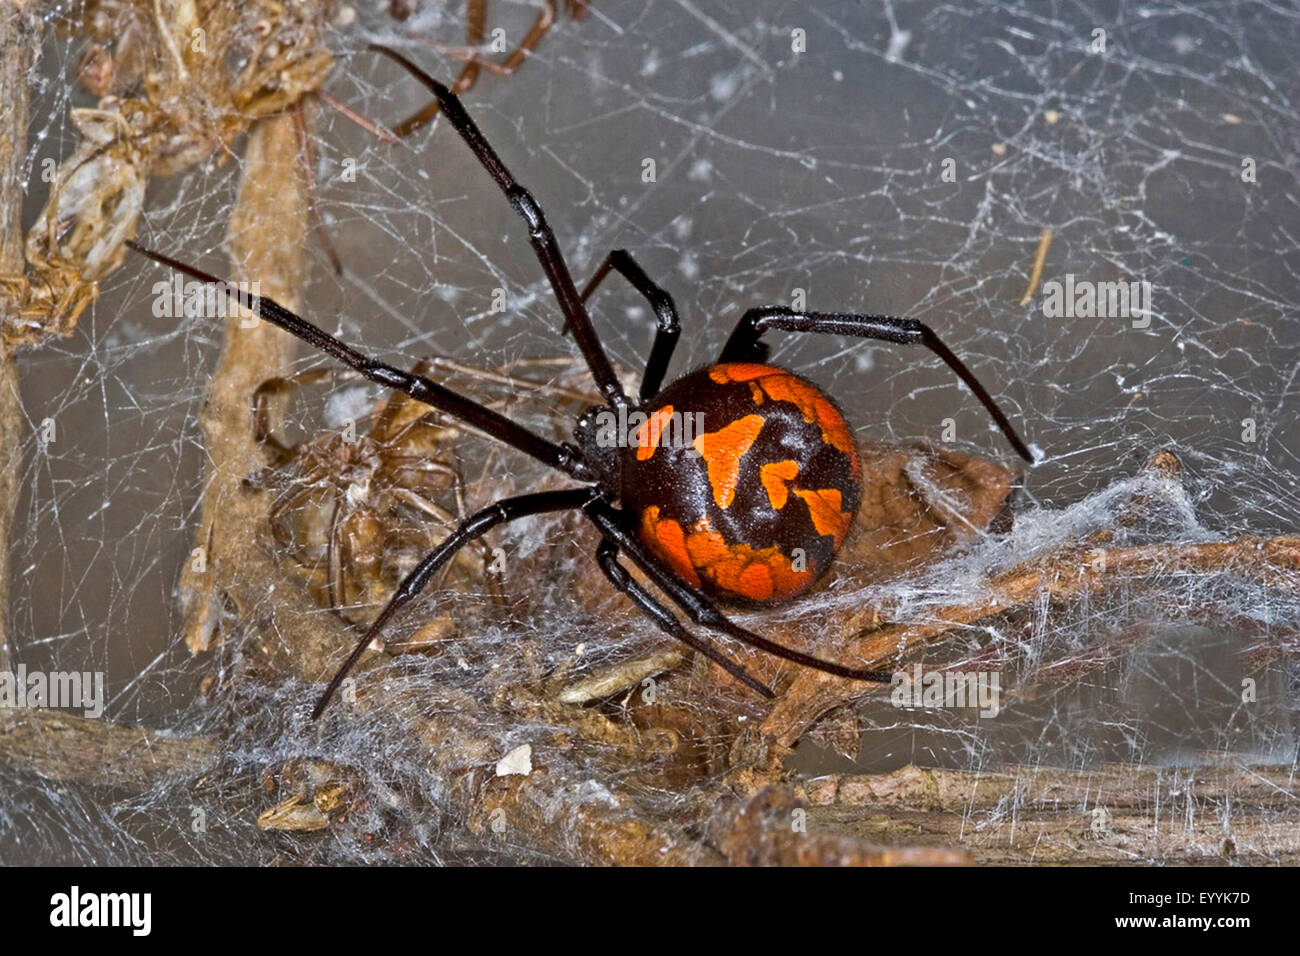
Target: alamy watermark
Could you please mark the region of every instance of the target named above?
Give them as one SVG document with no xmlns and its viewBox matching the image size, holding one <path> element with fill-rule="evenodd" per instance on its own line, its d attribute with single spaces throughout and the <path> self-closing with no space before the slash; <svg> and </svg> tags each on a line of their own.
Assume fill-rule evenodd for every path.
<svg viewBox="0 0 1300 956">
<path fill-rule="evenodd" d="M 596 443 L 601 448 L 624 447 L 643 447 L 686 448 L 689 454 L 698 455 L 694 445 L 697 438 L 704 433 L 704 414 L 663 409 L 650 413 L 631 411 L 623 404 L 617 410 L 603 409 L 595 414 Z"/>
<path fill-rule="evenodd" d="M 28 708 L 45 709 L 80 709 L 87 718 L 98 719 L 104 712 L 104 672 L 28 671 L 25 664 L 18 664 L 16 671 L 0 670 L 0 709 Z"/>
<path fill-rule="evenodd" d="M 1063 283 L 1056 280 L 1045 282 L 1042 287 L 1043 298 L 1042 309 L 1044 316 L 1051 318 L 1120 318 L 1131 319 L 1133 328 L 1144 329 L 1150 326 L 1152 310 L 1151 284 L 1147 280 L 1100 282 L 1077 280 L 1073 274 L 1067 274 Z"/>
<path fill-rule="evenodd" d="M 84 892 L 74 884 L 68 893 L 56 893 L 51 898 L 50 925 L 57 928 L 95 927 L 102 928 L 129 928 L 136 937 L 149 936 L 151 931 L 152 893 L 134 893 Z"/>
<path fill-rule="evenodd" d="M 254 299 L 260 298 L 260 281 L 244 282 L 233 284 L 222 282 L 185 281 L 179 273 L 175 273 L 170 280 L 159 280 L 151 288 L 154 298 L 152 313 L 157 318 L 221 318 L 241 315 L 243 309 L 239 300 L 239 292 Z M 255 315 L 248 314 L 243 316 L 246 327 L 253 327 L 259 321 Z"/>
<path fill-rule="evenodd" d="M 996 717 L 1000 710 L 1000 671 L 923 671 L 920 664 L 915 664 L 910 671 L 894 672 L 890 697 L 892 705 L 902 708 L 979 708 L 980 717 Z"/>
</svg>

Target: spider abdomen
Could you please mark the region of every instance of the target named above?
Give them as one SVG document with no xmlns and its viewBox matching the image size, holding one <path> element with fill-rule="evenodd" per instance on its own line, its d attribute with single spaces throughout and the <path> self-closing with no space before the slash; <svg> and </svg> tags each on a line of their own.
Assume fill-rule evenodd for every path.
<svg viewBox="0 0 1300 956">
<path fill-rule="evenodd" d="M 630 437 L 622 466 L 622 499 L 626 511 L 635 518 L 642 541 L 681 579 L 709 595 L 732 602 L 765 604 L 788 600 L 808 590 L 829 567 L 846 536 L 861 495 L 861 467 L 850 430 L 835 403 L 815 385 L 783 369 L 761 364 L 725 363 L 690 373 L 667 387 L 645 406 L 648 418 Z"/>
</svg>

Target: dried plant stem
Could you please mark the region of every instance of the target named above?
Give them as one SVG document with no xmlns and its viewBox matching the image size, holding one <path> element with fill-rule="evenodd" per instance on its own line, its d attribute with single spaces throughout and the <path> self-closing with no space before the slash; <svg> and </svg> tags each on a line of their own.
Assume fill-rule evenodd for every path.
<svg viewBox="0 0 1300 956">
<path fill-rule="evenodd" d="M 1052 229 L 1044 228 L 1040 235 L 1040 239 L 1032 266 L 1031 273 L 1025 293 L 1018 304 L 1024 306 L 1029 304 L 1040 283 L 1043 270 L 1054 233 Z"/>
<path fill-rule="evenodd" d="M 241 623 L 258 628 L 262 638 L 251 646 L 264 652 L 280 670 L 319 680 L 332 651 L 349 643 L 344 626 L 312 604 L 306 590 L 278 569 L 262 538 L 269 506 L 268 494 L 244 487 L 244 479 L 265 461 L 255 436 L 251 401 L 259 383 L 283 373 L 294 353 L 295 340 L 269 324 L 238 315 L 227 318 L 224 350 L 214 374 L 201 420 L 209 462 L 194 556 L 182 572 L 181 587 L 187 610 L 184 639 L 193 653 L 209 649 L 221 641 L 223 621 L 233 606 Z M 239 197 L 229 226 L 229 243 L 235 262 L 236 279 L 260 283 L 260 292 L 294 309 L 305 280 L 305 246 L 308 230 L 308 193 L 301 174 L 298 136 L 293 115 L 284 114 L 258 121 L 250 131 Z M 273 401 L 269 416 L 283 414 Z"/>
<path fill-rule="evenodd" d="M 1173 805 L 1178 795 L 1202 802 L 1233 800 L 1258 808 L 1275 807 L 1300 811 L 1300 798 L 1295 795 L 1296 771 L 1289 766 L 1208 766 L 1152 769 L 1139 766 L 1111 765 L 1088 771 L 1012 766 L 998 772 L 925 769 L 909 766 L 888 773 L 832 775 L 808 780 L 797 789 L 812 806 L 866 806 L 924 811 L 946 810 L 964 812 L 1001 811 L 1010 806 L 1028 808 L 1083 809 L 1099 803 L 1111 808 L 1144 806 L 1157 799 Z"/>
<path fill-rule="evenodd" d="M 888 845 L 865 841 L 853 835 L 800 832 L 791 827 L 792 812 L 802 803 L 788 787 L 769 787 L 745 800 L 712 783 L 688 798 L 695 808 L 666 816 L 652 814 L 626 779 L 625 766 L 607 766 L 578 742 L 561 740 L 537 754 L 531 775 L 496 777 L 490 759 L 499 755 L 499 736 L 478 722 L 476 703 L 463 701 L 440 716 L 417 721 L 417 732 L 450 782 L 449 795 L 464 813 L 468 827 L 488 844 L 522 847 L 588 865 L 719 865 L 723 864 L 902 865 L 944 865 L 970 862 L 967 851 L 943 846 L 914 847 L 908 828 L 901 826 Z M 586 801 L 572 799 L 574 779 L 601 780 L 601 799 Z M 454 764 L 479 753 L 484 760 L 474 770 L 454 769 Z M 709 819 L 707 834 L 693 833 L 689 825 L 703 815 Z"/>
<path fill-rule="evenodd" d="M 1292 589 L 1300 587 L 1300 538 L 1280 537 L 1269 539 L 1244 536 L 1225 541 L 1185 544 L 1164 544 L 1108 549 L 1068 547 L 1037 561 L 1017 567 L 989 581 L 978 601 L 936 609 L 925 621 L 893 624 L 869 630 L 843 648 L 842 659 L 858 662 L 865 667 L 882 667 L 957 630 L 1014 609 L 1035 605 L 1043 600 L 1061 601 L 1110 589 L 1129 579 L 1137 580 L 1155 575 L 1234 572 L 1257 578 L 1269 586 Z M 856 695 L 845 693 L 846 680 L 828 674 L 804 669 L 773 708 L 761 730 L 774 745 L 767 758 L 776 763 L 821 715 Z M 872 693 L 873 687 L 862 684 L 858 695 Z"/>
<path fill-rule="evenodd" d="M 22 274 L 24 263 L 21 214 L 23 201 L 23 168 L 27 142 L 29 78 L 34 52 L 39 44 L 40 22 L 27 3 L 10 3 L 0 6 L 0 275 Z M 13 356 L 0 349 L 0 670 L 9 668 L 8 615 L 10 579 L 10 542 L 17 497 L 24 421 L 17 368 Z"/>
<path fill-rule="evenodd" d="M 173 774 L 195 775 L 219 753 L 215 743 L 205 738 L 185 738 L 169 736 L 144 728 L 117 725 L 53 710 L 24 709 L 19 715 L 0 722 L 0 765 L 39 774 L 49 780 L 126 787 L 138 791 L 146 790 L 161 778 Z"/>
<path fill-rule="evenodd" d="M 1247 862 L 1293 865 L 1300 861 L 1300 802 L 1295 795 L 1295 770 L 1288 766 L 1209 766 L 1154 769 L 1122 766 L 1083 771 L 1029 767 L 978 773 L 908 767 L 886 774 L 832 776 L 808 781 L 797 790 L 810 803 L 809 830 L 852 835 L 875 841 L 910 831 L 912 841 L 961 842 L 979 863 L 1022 863 L 1120 864 L 1154 860 L 1164 864 Z"/>
</svg>

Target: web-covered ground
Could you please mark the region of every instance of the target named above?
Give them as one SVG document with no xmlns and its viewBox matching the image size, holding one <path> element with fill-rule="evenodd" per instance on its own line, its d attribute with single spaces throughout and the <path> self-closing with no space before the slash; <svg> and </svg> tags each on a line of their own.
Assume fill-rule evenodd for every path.
<svg viewBox="0 0 1300 956">
<path fill-rule="evenodd" d="M 1109 529 L 1119 545 L 1291 534 L 1299 527 L 1300 213 L 1298 11 L 1272 4 L 910 3 L 894 4 L 597 0 L 585 21 L 562 19 L 515 78 L 486 77 L 464 99 L 486 134 L 543 205 L 580 282 L 611 248 L 627 248 L 676 298 L 685 328 L 674 371 L 709 362 L 744 309 L 805 294 L 808 308 L 910 315 L 931 324 L 980 376 L 1041 456 L 1016 501 L 1017 527 L 919 575 L 826 598 L 821 614 L 887 599 L 897 621 L 972 598 L 990 575 L 1066 541 Z M 176 581 L 191 551 L 206 459 L 198 419 L 221 342 L 218 325 L 153 317 L 155 270 L 129 257 L 71 337 L 23 354 L 24 402 L 34 434 L 24 447 L 11 624 L 17 659 L 34 668 L 106 671 L 109 720 L 226 738 L 224 800 L 240 793 L 245 812 L 199 837 L 188 826 L 196 793 L 168 784 L 142 794 L 50 785 L 35 776 L 1 770 L 0 860 L 267 862 L 281 852 L 321 860 L 365 856 L 347 840 L 290 846 L 253 828 L 263 769 L 301 754 L 301 716 L 319 687 L 249 678 L 237 642 L 194 659 L 182 645 Z M 1125 649 L 1103 665 L 1017 700 L 993 721 L 861 703 L 862 748 L 854 759 L 804 745 L 791 764 L 802 773 L 890 770 L 909 763 L 977 771 L 1019 766 L 1290 764 L 1296 757 L 1296 679 L 1294 649 L 1296 593 L 1246 575 L 1167 573 L 1147 588 L 1037 609 L 1014 629 L 972 628 L 972 648 L 997 647 L 1024 672 L 1110 641 Z M 516 217 L 443 123 L 389 147 L 325 107 L 313 109 L 321 213 L 346 270 L 336 277 L 316 239 L 301 310 L 327 329 L 400 365 L 437 354 L 487 366 L 568 353 L 559 315 Z M 833 390 L 866 442 L 940 442 L 951 418 L 954 449 L 1006 461 L 1010 454 L 971 395 L 929 356 L 869 343 L 786 336 L 773 357 Z M 363 49 L 367 38 L 391 40 L 444 79 L 457 65 L 405 36 L 461 42 L 460 10 L 427 9 L 400 26 L 367 3 L 331 44 L 340 57 L 325 89 L 364 114 L 389 123 L 425 102 L 416 83 Z M 139 237 L 163 251 L 223 272 L 222 239 L 241 170 L 240 143 L 232 155 L 151 186 Z M 555 663 L 581 643 L 604 664 L 667 643 L 647 625 L 605 635 L 540 577 L 528 637 Z M 1021 306 L 1042 229 L 1054 230 L 1041 280 L 1148 281 L 1151 319 L 1046 317 L 1042 291 Z M 357 764 L 379 749 L 410 791 L 437 806 L 445 784 L 391 718 L 380 712 L 315 738 L 310 754 Z M 76 145 L 67 110 L 93 100 L 69 85 L 79 46 L 48 35 L 33 96 L 30 166 Z M 634 294 L 614 282 L 592 309 L 612 359 L 638 369 L 649 345 L 651 318 Z M 429 822 L 415 838 L 430 859 L 476 858 L 473 840 Z M 308 401 L 291 406 L 296 436 L 313 436 L 343 418 Z M 1182 460 L 1182 483 L 1133 477 L 1161 447 Z M 411 683 L 454 681 L 458 659 L 444 655 L 405 670 Z M 495 468 L 526 483 L 537 473 L 475 445 L 474 477 Z M 528 4 L 497 4 L 489 17 L 517 38 L 534 15 Z M 233 694 L 206 703 L 197 692 L 204 675 L 238 673 Z M 568 533 L 533 524 L 510 540 L 522 553 Z M 518 632 L 488 629 L 478 637 L 483 658 L 507 651 Z M 1154 502 L 1134 528 L 1119 519 L 1133 493 Z M 809 616 L 808 606 L 746 619 L 749 626 Z M 502 753 L 538 728 L 501 725 Z M 51 417 L 58 439 L 42 450 L 34 429 Z M 27 224 L 45 198 L 33 175 Z M 1258 682 L 1258 700 L 1242 703 L 1242 678 Z M 491 311 L 493 289 L 507 290 L 506 312 Z M 297 370 L 326 365 L 302 349 Z"/>
</svg>

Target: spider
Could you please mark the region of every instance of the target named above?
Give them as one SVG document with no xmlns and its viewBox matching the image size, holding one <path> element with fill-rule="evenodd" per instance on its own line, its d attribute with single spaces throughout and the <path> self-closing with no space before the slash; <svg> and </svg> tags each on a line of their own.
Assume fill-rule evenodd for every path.
<svg viewBox="0 0 1300 956">
<path fill-rule="evenodd" d="M 268 379 L 258 386 L 253 395 L 254 439 L 271 453 L 272 464 L 245 481 L 248 486 L 277 492 L 269 513 L 269 527 L 278 554 L 307 579 L 314 597 L 350 624 L 369 626 L 392 590 L 423 555 L 466 514 L 464 480 L 450 462 L 454 440 L 462 432 L 449 417 L 399 392 L 392 392 L 368 419 L 294 445 L 286 445 L 270 429 L 269 402 L 323 381 L 333 386 L 362 377 L 352 369 L 328 368 Z M 418 361 L 411 370 L 424 377 L 446 372 L 472 384 L 509 388 L 510 399 L 494 398 L 488 404 L 497 411 L 524 393 L 546 389 L 552 398 L 587 406 L 591 395 L 565 388 L 555 373 L 567 374 L 570 360 L 520 360 L 502 369 L 480 369 L 437 356 Z M 480 560 L 477 572 L 468 549 L 443 567 L 433 583 L 438 586 L 458 564 L 464 584 L 487 587 L 495 604 L 503 602 L 501 571 L 483 538 L 472 544 Z M 519 369 L 551 372 L 547 380 L 519 376 Z M 439 503 L 447 498 L 451 511 Z"/>
<path fill-rule="evenodd" d="M 227 297 L 375 382 L 433 407 L 568 476 L 576 486 L 507 497 L 470 515 L 406 576 L 319 697 L 311 716 L 318 720 L 342 681 L 384 627 L 460 550 L 506 522 L 538 514 L 580 510 L 602 536 L 594 558 L 611 585 L 630 599 L 660 629 L 722 667 L 730 676 L 768 699 L 774 692 L 684 623 L 665 602 L 631 575 L 619 557 L 626 557 L 671 603 L 697 625 L 796 664 L 853 680 L 890 683 L 892 674 L 838 664 L 779 644 L 732 621 L 717 604 L 755 608 L 793 599 L 809 590 L 827 570 L 848 532 L 861 492 L 861 467 L 850 429 L 836 402 L 805 378 L 766 362 L 768 347 L 760 339 L 768 331 L 838 334 L 928 347 L 973 391 L 1019 455 L 1032 464 L 1034 457 L 989 393 L 929 327 L 917 320 L 876 315 L 798 311 L 779 306 L 752 307 L 742 315 L 716 362 L 662 386 L 681 329 L 674 301 L 623 249 L 609 252 L 580 294 L 540 205 L 511 173 L 452 91 L 394 49 L 375 44 L 369 48 L 393 60 L 432 93 L 445 117 L 527 225 L 529 240 L 602 399 L 578 417 L 571 441 L 551 442 L 503 415 L 419 374 L 370 358 L 272 300 L 226 284 L 208 273 L 131 241 L 130 248 L 195 280 L 216 285 Z M 625 392 L 594 328 L 585 303 L 611 271 L 620 274 L 652 306 L 656 327 L 636 398 Z"/>
<path fill-rule="evenodd" d="M 466 514 L 461 475 L 446 459 L 455 432 L 442 415 L 400 393 L 391 393 L 363 435 L 340 430 L 288 447 L 269 431 L 268 401 L 303 386 L 357 375 L 350 370 L 313 370 L 261 383 L 253 395 L 254 438 L 273 453 L 273 463 L 246 483 L 278 492 L 269 512 L 270 530 L 279 554 L 288 558 L 308 578 L 319 601 L 350 623 L 368 625 L 379 609 L 371 604 L 376 597 L 382 600 L 436 541 Z M 501 585 L 492 568 L 492 555 L 482 539 L 475 543 L 487 584 L 497 599 Z M 458 562 L 468 569 L 469 551 L 441 569 L 439 584 Z M 423 359 L 412 368 L 416 374 L 431 375 L 433 363 Z M 446 496 L 451 498 L 455 515 L 437 503 Z"/>
</svg>

